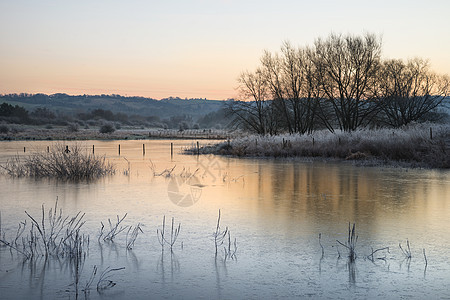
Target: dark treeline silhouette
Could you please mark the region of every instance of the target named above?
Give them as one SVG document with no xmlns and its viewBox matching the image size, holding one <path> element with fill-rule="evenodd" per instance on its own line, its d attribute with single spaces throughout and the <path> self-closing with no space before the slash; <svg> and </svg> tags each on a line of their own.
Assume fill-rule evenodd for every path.
<svg viewBox="0 0 450 300">
<path fill-rule="evenodd" d="M 14 106 L 7 103 L 2 103 L 0 106 L 0 119 L 5 119 L 11 122 L 16 123 L 27 123 L 29 120 L 29 115 L 28 111 L 24 108 L 20 106 L 16 105 Z"/>
<path fill-rule="evenodd" d="M 30 111 L 19 105 L 13 105 L 5 102 L 0 105 L 0 122 L 3 134 L 8 131 L 6 125 L 7 124 L 47 125 L 50 129 L 52 125 L 67 126 L 70 131 L 78 131 L 80 127 L 88 128 L 91 126 L 102 126 L 109 127 L 113 126 L 119 130 L 123 125 L 130 126 L 138 126 L 142 128 L 146 127 L 150 128 L 179 129 L 180 131 L 188 129 L 213 128 L 219 128 L 226 127 L 230 120 L 226 112 L 223 108 L 223 103 L 217 110 L 202 114 L 198 113 L 195 117 L 190 114 L 183 113 L 182 108 L 175 111 L 179 114 L 164 118 L 154 115 L 150 115 L 128 114 L 100 108 L 78 112 L 81 109 L 73 110 L 53 110 L 44 106 L 38 106 L 33 110 Z"/>
<path fill-rule="evenodd" d="M 381 58 L 381 39 L 372 33 L 360 36 L 331 34 L 328 38 L 316 40 L 313 46 L 305 47 L 294 47 L 288 42 L 283 43 L 280 54 L 265 51 L 260 61 L 260 66 L 253 72 L 242 72 L 238 80 L 239 86 L 240 101 L 228 101 L 227 110 L 233 117 L 236 125 L 259 134 L 296 133 L 309 133 L 319 129 L 352 131 L 365 126 L 380 127 L 386 126 L 399 127 L 414 122 L 420 122 L 426 120 L 436 121 L 440 116 L 433 111 L 445 100 L 449 90 L 449 77 L 431 72 L 428 61 L 418 58 L 407 60 L 385 60 Z"/>
</svg>

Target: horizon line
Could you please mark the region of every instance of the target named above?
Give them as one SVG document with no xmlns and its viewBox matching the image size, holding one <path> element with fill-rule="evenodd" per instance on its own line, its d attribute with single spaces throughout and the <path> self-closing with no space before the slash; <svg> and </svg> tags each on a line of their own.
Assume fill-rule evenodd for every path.
<svg viewBox="0 0 450 300">
<path fill-rule="evenodd" d="M 59 95 L 64 95 L 76 97 L 85 96 L 92 96 L 90 97 L 99 96 L 121 97 L 124 98 L 140 98 L 154 100 L 158 101 L 165 100 L 172 100 L 170 99 L 179 100 L 195 100 L 218 101 L 222 101 L 235 100 L 235 98 L 219 99 L 211 99 L 204 97 L 192 98 L 184 97 L 184 98 L 177 96 L 170 96 L 161 98 L 157 98 L 142 96 L 135 95 L 131 96 L 126 94 L 124 95 L 114 93 L 108 94 L 103 93 L 101 94 L 79 94 L 62 92 L 52 93 L 47 94 L 42 92 L 33 93 L 21 92 L 17 92 L 13 93 L 1 93 L 0 96 L 1 97 L 13 95 L 27 95 L 31 96 L 40 95 L 50 96 Z"/>
</svg>

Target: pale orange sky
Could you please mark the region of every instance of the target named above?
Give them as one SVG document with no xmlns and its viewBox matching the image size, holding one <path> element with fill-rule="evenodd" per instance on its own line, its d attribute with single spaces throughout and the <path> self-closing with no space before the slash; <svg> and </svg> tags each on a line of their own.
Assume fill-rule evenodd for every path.
<svg viewBox="0 0 450 300">
<path fill-rule="evenodd" d="M 311 45 L 317 37 L 325 37 L 331 32 L 361 34 L 368 31 L 383 36 L 383 56 L 391 58 L 409 58 L 417 56 L 430 59 L 433 69 L 441 73 L 450 73 L 450 58 L 448 54 L 450 47 L 450 29 L 446 15 L 450 9 L 450 1 L 379 1 L 368 3 L 354 0 L 336 1 L 319 0 L 309 3 L 290 0 L 269 1 L 243 0 L 148 1 L 138 0 L 123 1 L 109 0 L 88 1 L 44 0 L 39 1 L 27 0 L 0 0 L 0 93 L 27 93 L 110 94 L 144 96 L 158 99 L 167 97 L 225 99 L 236 96 L 236 80 L 241 71 L 255 68 L 264 49 L 276 52 L 284 40 L 290 40 L 293 45 Z"/>
</svg>

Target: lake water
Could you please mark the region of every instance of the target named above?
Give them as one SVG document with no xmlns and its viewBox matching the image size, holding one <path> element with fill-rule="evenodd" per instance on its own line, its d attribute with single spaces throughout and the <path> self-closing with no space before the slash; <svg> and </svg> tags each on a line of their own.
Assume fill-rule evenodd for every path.
<svg viewBox="0 0 450 300">
<path fill-rule="evenodd" d="M 30 222 L 24 211 L 40 220 L 42 203 L 48 209 L 54 206 L 56 198 L 65 215 L 73 216 L 80 211 L 86 213 L 82 232 L 90 236 L 89 249 L 79 279 L 82 286 L 88 281 L 95 265 L 99 270 L 88 293 L 84 294 L 79 286 L 78 299 L 146 299 L 161 298 L 206 299 L 341 298 L 450 298 L 449 282 L 450 278 L 450 171 L 353 166 L 349 163 L 302 161 L 290 159 L 243 159 L 212 156 L 181 155 L 181 148 L 192 145 L 192 141 L 176 140 L 153 140 L 149 141 L 88 141 L 80 143 L 89 152 L 95 144 L 95 154 L 104 154 L 117 168 L 117 174 L 88 183 L 0 177 L 0 205 L 2 230 L 7 240 L 13 239 L 20 221 Z M 3 245 L 0 249 L 0 294 L 2 299 L 75 299 L 77 295 L 69 260 L 64 258 L 41 257 L 26 261 L 21 254 Z M 112 243 L 97 239 L 102 224 L 126 214 L 123 225 L 142 225 L 143 233 L 139 234 L 132 250 L 126 250 L 126 232 L 121 232 Z M 25 142 L 0 142 L 0 164 L 15 154 L 25 155 L 34 149 L 44 151 L 52 142 L 45 141 Z M 236 256 L 226 258 L 221 245 L 216 258 L 213 234 L 216 228 L 219 208 L 221 212 L 221 228 L 228 226 L 232 242 L 236 237 L 237 247 Z M 166 245 L 163 252 L 157 238 L 157 229 L 161 229 L 164 215 L 168 224 L 173 216 L 176 224 L 181 223 L 181 230 L 172 252 Z M 354 263 L 348 261 L 345 248 L 335 241 L 347 241 L 348 223 L 355 223 L 358 237 L 356 247 L 357 257 Z M 124 268 L 110 274 L 116 286 L 98 292 L 95 288 L 100 272 L 108 268 Z M 412 259 L 407 259 L 398 246 L 400 242 L 405 249 L 407 239 L 410 243 Z M 389 246 L 389 251 L 377 251 L 373 261 L 367 257 L 372 250 Z M 158 172 L 175 167 L 170 177 L 153 175 Z M 175 144 L 173 158 L 170 153 L 171 141 Z M 324 251 L 323 256 L 319 240 L 319 233 Z M 143 143 L 147 152 L 143 156 Z M 118 144 L 122 152 L 118 156 Z"/>
</svg>

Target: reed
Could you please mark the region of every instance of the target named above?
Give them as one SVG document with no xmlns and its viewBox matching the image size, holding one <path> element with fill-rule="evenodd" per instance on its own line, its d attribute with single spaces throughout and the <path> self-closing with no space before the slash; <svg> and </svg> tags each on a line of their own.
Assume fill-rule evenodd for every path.
<svg viewBox="0 0 450 300">
<path fill-rule="evenodd" d="M 403 248 L 401 244 L 402 243 L 399 243 L 399 247 L 400 249 L 407 259 L 411 259 L 412 257 L 411 253 L 410 246 L 408 239 L 406 241 L 406 247 L 404 250 Z"/>
<path fill-rule="evenodd" d="M 139 223 L 133 228 L 132 226 L 129 226 L 126 237 L 126 246 L 127 250 L 132 250 L 135 242 L 139 233 L 143 233 L 143 231 L 141 227 L 142 225 L 143 224 Z M 130 233 L 131 231 L 131 235 Z"/>
<path fill-rule="evenodd" d="M 100 275 L 99 279 L 97 283 L 97 291 L 100 292 L 115 286 L 116 284 L 115 282 L 110 279 L 111 278 L 113 274 L 111 273 L 126 269 L 124 267 L 112 269 L 108 266 Z"/>
<path fill-rule="evenodd" d="M 356 234 L 355 226 L 354 222 L 352 227 L 350 223 L 349 222 L 348 229 L 348 238 L 345 244 L 341 242 L 338 240 L 336 240 L 337 242 L 348 250 L 348 257 L 350 262 L 354 262 L 356 258 L 356 245 L 358 237 Z"/>
<path fill-rule="evenodd" d="M 0 243 L 7 246 L 21 254 L 27 259 L 31 259 L 39 255 L 61 257 L 74 257 L 81 249 L 89 249 L 89 237 L 80 234 L 80 230 L 85 222 L 83 219 L 85 215 L 78 212 L 74 217 L 64 216 L 62 209 L 58 209 L 58 197 L 54 206 L 47 213 L 43 204 L 42 206 L 40 219 L 31 215 L 25 211 L 25 213 L 31 221 L 31 228 L 30 229 L 26 221 L 20 222 L 14 239 L 9 243 L 5 238 L 0 239 Z M 29 228 L 29 230 L 25 236 L 25 231 Z"/>
<path fill-rule="evenodd" d="M 375 259 L 374 253 L 375 254 L 381 251 L 387 251 L 387 253 L 390 253 L 389 247 L 382 247 L 384 248 L 379 248 L 375 250 L 372 247 L 371 250 L 371 255 L 370 253 L 367 257 L 367 259 L 370 259 L 373 263 Z M 386 258 L 386 256 L 382 257 L 377 257 L 377 259 L 385 260 Z"/>
<path fill-rule="evenodd" d="M 74 144 L 70 149 L 62 144 L 56 144 L 49 149 L 49 152 L 34 152 L 27 156 L 21 157 L 17 155 L 7 161 L 5 165 L 0 166 L 7 175 L 14 177 L 56 178 L 66 180 L 88 180 L 108 175 L 115 174 L 115 167 L 106 160 L 105 156 L 97 156 L 86 151 L 78 144 Z"/>
<path fill-rule="evenodd" d="M 91 289 L 91 286 L 94 281 L 95 277 L 97 273 L 98 269 L 96 265 L 94 265 L 93 268 L 93 270 L 90 277 L 86 283 L 83 289 L 82 290 L 85 294 L 85 299 L 88 299 L 87 295 Z"/>
<path fill-rule="evenodd" d="M 0 240 L 5 240 L 5 233 L 2 229 L 2 223 L 1 210 L 0 213 Z"/>
<path fill-rule="evenodd" d="M 217 259 L 218 251 L 218 247 L 222 245 L 228 232 L 228 227 L 225 227 L 225 231 L 220 228 L 220 224 L 221 212 L 219 208 L 217 223 L 215 232 L 213 234 L 215 246 L 215 256 Z"/>
<path fill-rule="evenodd" d="M 171 252 L 180 232 L 181 227 L 181 223 L 178 224 L 178 227 L 174 227 L 174 218 L 172 217 L 171 225 L 170 238 L 167 236 L 165 228 L 165 216 L 163 216 L 162 229 L 157 229 L 157 232 L 158 240 L 162 247 L 162 252 L 164 249 L 164 245 L 167 244 L 169 245 Z"/>
<path fill-rule="evenodd" d="M 89 246 L 89 238 L 85 236 L 80 234 L 79 229 L 75 233 L 75 234 L 68 242 L 65 246 L 67 249 L 67 255 L 71 269 L 74 279 L 74 284 L 75 288 L 76 298 L 78 298 L 78 294 L 80 278 L 83 270 L 87 252 L 86 248 L 90 247 Z M 84 246 L 87 245 L 87 247 Z"/>
<path fill-rule="evenodd" d="M 228 247 L 224 247 L 224 261 L 226 261 L 228 257 L 234 260 L 237 260 L 236 251 L 237 253 L 237 242 L 236 238 L 234 239 L 233 246 L 234 246 L 232 250 L 232 246 L 230 230 L 229 229 L 227 234 L 228 236 Z"/>
<path fill-rule="evenodd" d="M 320 232 L 318 236 L 319 242 L 319 246 L 320 244 L 322 256 L 321 255 L 322 259 L 324 255 L 324 248 L 321 242 L 321 234 Z"/>
<path fill-rule="evenodd" d="M 157 171 L 156 169 L 156 165 L 150 159 L 149 165 L 148 165 L 154 177 L 163 177 L 170 178 L 176 167 L 176 165 L 175 165 L 171 168 L 167 168 L 162 171 Z"/>
<path fill-rule="evenodd" d="M 115 223 L 111 222 L 111 219 L 108 219 L 109 229 L 108 231 L 104 231 L 105 227 L 102 221 L 101 223 L 102 227 L 101 227 L 98 239 L 99 240 L 99 242 L 102 237 L 104 241 L 108 241 L 113 242 L 115 237 L 122 232 L 126 230 L 129 226 L 123 226 L 122 223 L 127 216 L 127 212 L 121 219 L 117 214 L 117 219 Z"/>
</svg>

